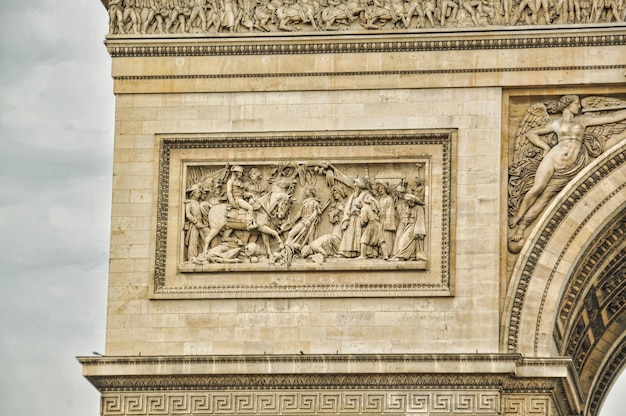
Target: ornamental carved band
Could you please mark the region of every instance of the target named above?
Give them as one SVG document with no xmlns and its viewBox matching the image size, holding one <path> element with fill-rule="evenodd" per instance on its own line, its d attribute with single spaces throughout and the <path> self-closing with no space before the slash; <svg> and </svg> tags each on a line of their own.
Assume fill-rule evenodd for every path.
<svg viewBox="0 0 626 416">
<path fill-rule="evenodd" d="M 377 132 L 307 133 L 289 135 L 160 137 L 160 156 L 155 264 L 155 295 L 197 294 L 201 297 L 282 296 L 339 296 L 377 293 L 382 296 L 425 293 L 429 295 L 450 294 L 450 237 L 454 224 L 452 207 L 453 131 L 424 131 L 404 130 Z M 355 283 L 356 275 L 367 278 Z M 301 278 L 302 272 L 307 272 L 306 283 Z"/>
<path fill-rule="evenodd" d="M 280 392 L 267 391 L 265 392 L 191 392 L 169 393 L 108 393 L 103 395 L 101 405 L 102 416 L 127 415 L 192 415 L 196 416 L 213 415 L 306 415 L 333 414 L 337 415 L 350 414 L 397 415 L 415 414 L 434 415 L 439 414 L 500 415 L 500 393 L 495 391 L 440 392 L 434 391 L 404 392 L 400 391 L 322 392 L 298 391 Z M 526 410 L 525 404 L 516 401 L 508 408 Z M 506 413 L 516 415 L 534 414 L 533 413 Z"/>
<path fill-rule="evenodd" d="M 119 35 L 158 34 L 205 34 L 222 32 L 235 33 L 239 32 L 318 31 L 406 30 L 498 26 L 602 23 L 623 22 L 625 18 L 623 1 L 577 0 L 556 2 L 525 0 L 323 0 L 109 0 L 110 34 Z"/>
<path fill-rule="evenodd" d="M 530 397 L 527 395 L 523 395 L 515 395 L 505 396 L 503 405 L 504 409 L 504 414 L 508 415 L 525 416 L 530 416 L 534 415 L 539 416 L 548 416 L 554 414 L 558 414 L 553 410 L 549 399 L 545 397 Z"/>
</svg>

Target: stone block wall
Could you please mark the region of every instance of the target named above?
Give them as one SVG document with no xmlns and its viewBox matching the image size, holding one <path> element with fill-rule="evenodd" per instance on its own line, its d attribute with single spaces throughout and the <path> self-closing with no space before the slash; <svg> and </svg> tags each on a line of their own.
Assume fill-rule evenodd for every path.
<svg viewBox="0 0 626 416">
<path fill-rule="evenodd" d="M 106 355 L 251 354 L 416 353 L 497 353 L 499 336 L 500 260 L 500 231 L 505 218 L 500 215 L 502 179 L 501 138 L 502 91 L 498 88 L 440 88 L 436 89 L 405 89 L 215 93 L 117 94 L 109 299 Z M 153 292 L 157 176 L 158 168 L 158 135 L 183 134 L 374 130 L 390 129 L 452 129 L 456 131 L 455 171 L 452 178 L 456 191 L 452 239 L 455 252 L 450 296 L 403 298 L 300 298 L 296 295 L 288 299 L 182 299 L 158 299 Z"/>
</svg>

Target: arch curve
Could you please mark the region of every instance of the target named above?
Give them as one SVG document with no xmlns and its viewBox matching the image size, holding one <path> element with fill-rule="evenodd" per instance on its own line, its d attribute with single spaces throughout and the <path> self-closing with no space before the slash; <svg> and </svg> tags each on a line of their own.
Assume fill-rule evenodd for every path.
<svg viewBox="0 0 626 416">
<path fill-rule="evenodd" d="M 548 207 L 531 232 L 518 257 L 510 279 L 503 314 L 501 346 L 503 352 L 516 353 L 536 357 L 570 356 L 587 397 L 587 414 L 596 415 L 609 388 L 626 363 L 626 289 L 626 142 L 607 151 L 578 174 Z"/>
</svg>

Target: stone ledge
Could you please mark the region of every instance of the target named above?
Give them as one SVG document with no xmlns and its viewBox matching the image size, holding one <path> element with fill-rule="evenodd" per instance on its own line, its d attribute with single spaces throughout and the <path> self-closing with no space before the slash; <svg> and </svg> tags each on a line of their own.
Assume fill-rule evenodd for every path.
<svg viewBox="0 0 626 416">
<path fill-rule="evenodd" d="M 120 375 L 161 375 L 176 374 L 180 375 L 233 374 L 352 374 L 446 374 L 450 373 L 461 374 L 479 373 L 496 374 L 516 374 L 523 377 L 566 377 L 572 368 L 571 360 L 565 357 L 547 358 L 525 358 L 518 354 L 365 354 L 361 355 L 347 354 L 326 355 L 322 354 L 278 355 L 143 356 L 120 356 L 76 357 L 83 366 L 83 376 L 88 377 Z"/>
<path fill-rule="evenodd" d="M 518 354 L 477 354 L 327 355 L 264 355 L 232 356 L 77 357 L 83 367 L 83 375 L 102 393 L 150 391 L 152 395 L 159 391 L 194 391 L 209 395 L 227 390 L 232 394 L 247 394 L 251 391 L 275 391 L 281 394 L 315 394 L 316 390 L 345 392 L 358 391 L 367 394 L 380 394 L 392 390 L 409 394 L 448 391 L 474 391 L 489 390 L 496 393 L 548 394 L 567 409 L 580 409 L 584 396 L 570 359 L 562 357 L 548 358 L 525 358 Z"/>
<path fill-rule="evenodd" d="M 406 31 L 401 33 L 389 31 L 354 33 L 284 33 L 262 34 L 251 36 L 247 34 L 216 34 L 220 36 L 195 35 L 151 35 L 131 36 L 108 35 L 105 43 L 112 57 L 147 56 L 196 56 L 229 55 L 265 55 L 339 53 L 401 52 L 467 50 L 517 49 L 622 45 L 626 44 L 626 25 L 599 24 L 595 25 L 544 26 L 538 27 L 461 29 L 442 31 L 433 30 L 425 31 Z"/>
</svg>

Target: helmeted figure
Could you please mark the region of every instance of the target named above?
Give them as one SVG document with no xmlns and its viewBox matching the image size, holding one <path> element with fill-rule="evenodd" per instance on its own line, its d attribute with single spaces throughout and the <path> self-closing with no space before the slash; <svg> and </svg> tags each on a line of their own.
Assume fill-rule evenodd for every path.
<svg viewBox="0 0 626 416">
<path fill-rule="evenodd" d="M 252 198 L 255 196 L 249 192 L 245 191 L 243 182 L 241 180 L 243 173 L 243 168 L 237 164 L 231 167 L 231 175 L 226 184 L 226 191 L 228 200 L 231 208 L 241 208 L 247 211 L 246 221 L 247 223 L 247 229 L 251 229 L 256 228 L 253 218 L 254 207 L 244 198 Z"/>
</svg>

